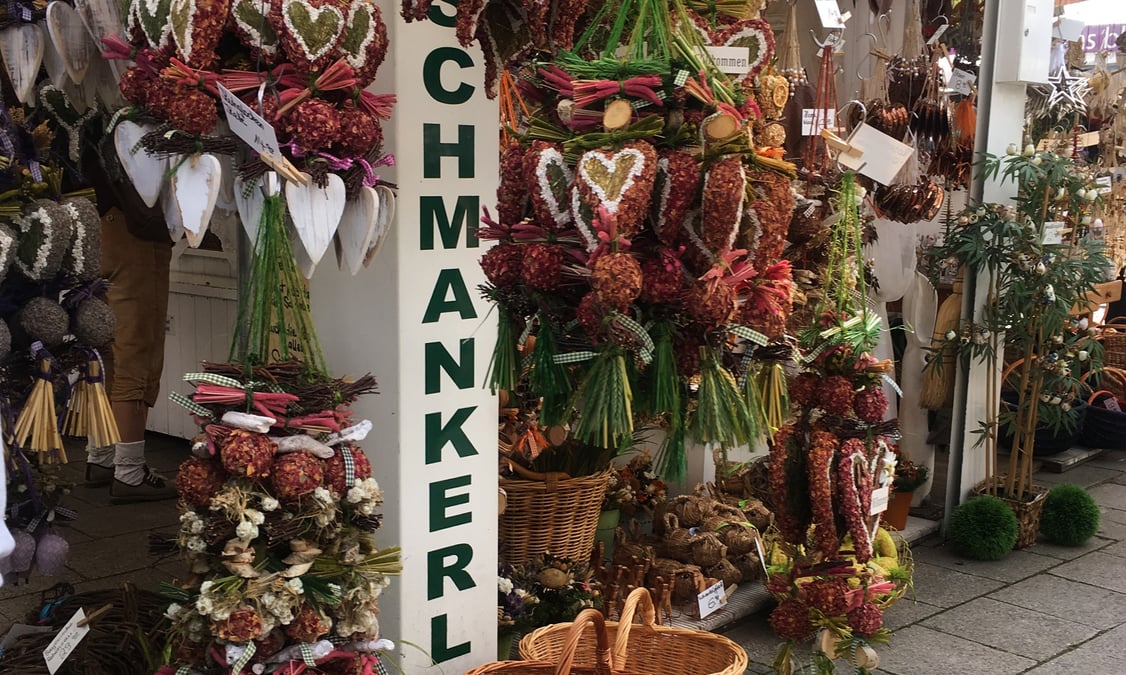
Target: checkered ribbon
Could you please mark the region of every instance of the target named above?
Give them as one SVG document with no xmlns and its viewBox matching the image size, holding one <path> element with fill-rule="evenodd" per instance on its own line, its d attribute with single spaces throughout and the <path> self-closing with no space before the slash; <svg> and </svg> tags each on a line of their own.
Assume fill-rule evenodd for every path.
<svg viewBox="0 0 1126 675">
<path fill-rule="evenodd" d="M 389 675 L 389 671 L 385 667 L 381 658 L 376 657 L 374 660 L 374 671 L 375 675 Z"/>
<path fill-rule="evenodd" d="M 888 375 L 887 373 L 883 373 L 881 376 L 883 380 L 893 388 L 901 398 L 903 396 L 903 392 L 893 378 Z"/>
<path fill-rule="evenodd" d="M 308 666 L 313 667 L 317 665 L 314 656 L 311 645 L 308 643 L 300 643 L 299 648 L 302 660 Z"/>
<path fill-rule="evenodd" d="M 343 459 L 345 474 L 346 487 L 351 488 L 355 483 L 355 468 L 354 457 L 349 446 L 338 448 Z"/>
<path fill-rule="evenodd" d="M 237 675 L 252 659 L 256 651 L 256 647 L 254 642 L 247 642 L 245 649 L 235 662 L 230 665 L 231 673 Z"/>
<path fill-rule="evenodd" d="M 689 71 L 685 70 L 679 70 L 676 74 L 674 79 L 674 83 L 676 87 L 682 87 L 687 81 L 690 75 Z"/>
<path fill-rule="evenodd" d="M 186 409 L 193 415 L 213 420 L 214 416 L 210 410 L 196 403 L 186 396 L 178 392 L 171 392 L 168 399 Z"/>
<path fill-rule="evenodd" d="M 176 670 L 176 675 L 190 675 L 191 671 L 190 667 L 186 665 L 182 665 Z"/>
<path fill-rule="evenodd" d="M 644 99 L 634 99 L 631 103 L 631 107 L 635 110 L 639 110 L 652 105 L 652 102 Z M 663 101 L 667 99 L 667 95 L 664 90 L 659 90 L 655 92 L 657 98 Z"/>
<path fill-rule="evenodd" d="M 638 323 L 631 318 L 624 315 L 618 314 L 614 320 L 618 325 L 634 335 L 641 342 L 641 348 L 638 350 L 639 356 L 643 362 L 647 363 L 651 362 L 655 347 L 653 342 L 647 331 Z"/>
<path fill-rule="evenodd" d="M 598 352 L 588 351 L 579 351 L 562 354 L 558 354 L 553 357 L 553 361 L 558 364 L 565 364 L 578 363 L 592 359 L 598 356 Z"/>
<path fill-rule="evenodd" d="M 246 385 L 236 379 L 225 376 L 209 373 L 185 373 L 182 378 L 186 382 L 198 383 L 202 382 L 219 386 L 244 389 Z"/>
<path fill-rule="evenodd" d="M 764 346 L 770 342 L 767 336 L 746 326 L 737 325 L 729 327 L 730 332 L 741 338 L 749 341 L 759 346 Z"/>
</svg>

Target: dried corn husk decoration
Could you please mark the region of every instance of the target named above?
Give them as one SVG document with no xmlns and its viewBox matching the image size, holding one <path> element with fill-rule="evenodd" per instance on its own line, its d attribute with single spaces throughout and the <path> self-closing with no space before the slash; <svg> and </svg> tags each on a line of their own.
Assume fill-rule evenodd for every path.
<svg viewBox="0 0 1126 675">
<path fill-rule="evenodd" d="M 35 383 L 16 422 L 15 431 L 15 444 L 24 449 L 40 453 L 40 461 L 44 463 L 66 463 L 67 459 L 61 436 L 58 430 L 54 393 L 51 357 L 41 350 L 37 350 L 38 370 Z"/>
<path fill-rule="evenodd" d="M 109 447 L 121 441 L 120 434 L 106 393 L 103 368 L 100 359 L 96 357 L 89 359 L 81 377 L 74 387 L 68 406 L 63 432 L 66 436 L 86 437 L 91 447 Z"/>
</svg>

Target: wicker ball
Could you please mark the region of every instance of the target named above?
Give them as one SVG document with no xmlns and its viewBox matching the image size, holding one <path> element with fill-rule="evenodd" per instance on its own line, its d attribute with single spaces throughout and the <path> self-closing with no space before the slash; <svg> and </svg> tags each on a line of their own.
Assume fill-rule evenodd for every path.
<svg viewBox="0 0 1126 675">
<path fill-rule="evenodd" d="M 33 341 L 39 341 L 49 347 L 56 346 L 62 343 L 68 333 L 69 323 L 69 314 L 55 301 L 45 297 L 37 297 L 31 299 L 16 315 L 17 326 Z"/>
<path fill-rule="evenodd" d="M 2 319 L 0 319 L 0 359 L 5 358 L 10 353 L 11 347 L 11 333 L 6 322 Z"/>
<path fill-rule="evenodd" d="M 80 343 L 99 349 L 109 344 L 114 338 L 116 323 L 115 316 L 107 303 L 97 298 L 89 298 L 79 305 L 74 315 L 71 328 L 73 333 Z"/>
</svg>

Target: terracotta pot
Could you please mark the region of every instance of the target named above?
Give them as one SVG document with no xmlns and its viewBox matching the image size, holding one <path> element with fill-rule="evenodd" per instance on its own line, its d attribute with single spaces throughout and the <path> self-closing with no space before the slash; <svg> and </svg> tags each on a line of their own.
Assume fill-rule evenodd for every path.
<svg viewBox="0 0 1126 675">
<path fill-rule="evenodd" d="M 893 492 L 887 508 L 882 517 L 882 521 L 887 527 L 896 529 L 901 531 L 905 529 L 910 508 L 913 492 Z"/>
</svg>

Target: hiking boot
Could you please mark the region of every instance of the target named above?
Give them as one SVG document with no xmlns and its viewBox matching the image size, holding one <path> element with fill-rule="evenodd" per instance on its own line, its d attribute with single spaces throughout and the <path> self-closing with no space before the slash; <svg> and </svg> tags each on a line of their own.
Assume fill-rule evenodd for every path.
<svg viewBox="0 0 1126 675">
<path fill-rule="evenodd" d="M 115 478 L 110 487 L 111 503 L 120 504 L 163 500 L 177 498 L 177 492 L 174 481 L 169 480 L 152 471 L 145 465 L 144 470 L 144 476 L 140 484 L 135 486 L 129 485 Z"/>
<path fill-rule="evenodd" d="M 114 466 L 105 467 L 99 464 L 87 462 L 85 469 L 85 486 L 94 488 L 109 485 L 114 478 Z"/>
</svg>

